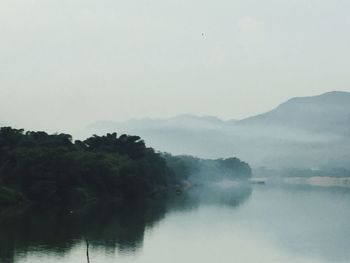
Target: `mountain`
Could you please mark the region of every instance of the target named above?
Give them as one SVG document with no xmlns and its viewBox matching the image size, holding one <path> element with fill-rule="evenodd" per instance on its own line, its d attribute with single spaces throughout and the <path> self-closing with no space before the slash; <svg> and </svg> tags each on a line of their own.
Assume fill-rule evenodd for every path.
<svg viewBox="0 0 350 263">
<path fill-rule="evenodd" d="M 138 129 L 145 130 L 170 129 L 186 129 L 191 130 L 220 129 L 224 126 L 233 124 L 236 121 L 232 120 L 226 122 L 216 117 L 212 116 L 199 116 L 187 114 L 184 114 L 169 118 L 157 119 L 148 118 L 142 119 L 135 119 L 127 121 L 122 122 L 112 121 L 102 121 L 94 123 L 88 126 L 87 130 L 106 132 L 104 131 L 107 130 L 113 131 L 115 128 L 120 128 L 128 130 L 140 130 Z"/>
<path fill-rule="evenodd" d="M 180 115 L 175 117 L 163 119 L 142 119 L 123 122 L 107 121 L 95 123 L 86 128 L 80 137 L 94 134 L 101 134 L 114 131 L 121 133 L 128 133 L 140 135 L 149 145 L 161 151 L 165 151 L 175 154 L 189 154 L 205 158 L 217 158 L 237 156 L 247 161 L 254 167 L 265 166 L 271 168 L 309 168 L 350 167 L 350 93 L 334 91 L 317 96 L 293 98 L 281 104 L 271 111 L 252 117 L 240 120 L 223 121 L 218 118 L 209 116 Z"/>
<path fill-rule="evenodd" d="M 272 111 L 242 120 L 238 122 L 240 125 L 251 126 L 271 126 L 310 131 L 320 133 L 350 134 L 350 92 L 345 92 L 333 91 L 318 96 L 293 98 L 280 105 Z"/>
</svg>

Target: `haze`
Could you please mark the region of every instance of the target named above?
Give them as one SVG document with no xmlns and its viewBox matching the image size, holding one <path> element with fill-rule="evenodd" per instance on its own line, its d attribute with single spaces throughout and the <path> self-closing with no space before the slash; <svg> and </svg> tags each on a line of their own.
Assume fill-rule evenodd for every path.
<svg viewBox="0 0 350 263">
<path fill-rule="evenodd" d="M 350 54 L 348 50 L 350 43 L 350 18 L 348 13 L 350 2 L 345 0 L 318 0 L 214 1 L 172 1 L 156 0 L 152 1 L 30 0 L 1 0 L 0 5 L 0 123 L 34 129 L 44 129 L 48 131 L 74 131 L 94 121 L 107 119 L 118 120 L 145 117 L 163 117 L 184 113 L 204 115 L 214 115 L 225 119 L 245 117 L 269 110 L 291 97 L 321 94 L 330 90 L 349 90 Z"/>
</svg>

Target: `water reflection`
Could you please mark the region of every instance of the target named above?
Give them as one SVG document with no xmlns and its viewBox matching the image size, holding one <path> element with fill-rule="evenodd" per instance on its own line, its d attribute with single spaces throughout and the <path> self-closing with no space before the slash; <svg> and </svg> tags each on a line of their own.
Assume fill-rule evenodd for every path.
<svg viewBox="0 0 350 263">
<path fill-rule="evenodd" d="M 246 202 L 250 197 L 252 193 L 252 189 L 250 185 L 244 182 L 240 182 L 242 183 L 223 185 L 217 184 L 215 183 L 203 185 L 199 185 L 194 187 L 189 191 L 187 191 L 180 195 L 175 198 L 169 198 L 167 202 L 167 212 L 174 211 L 192 211 L 199 208 L 201 206 L 209 205 L 236 208 Z"/>
<path fill-rule="evenodd" d="M 41 262 L 50 263 L 63 262 L 68 263 L 87 262 L 87 245 L 89 243 L 91 263 L 102 262 L 149 263 L 170 262 L 229 262 L 233 259 L 238 262 L 283 263 L 321 263 L 350 262 L 350 251 L 348 247 L 350 240 L 350 192 L 348 188 L 325 187 L 289 184 L 283 185 L 255 185 L 253 193 L 250 185 L 225 183 L 221 185 L 215 184 L 194 187 L 180 195 L 175 194 L 150 202 L 118 206 L 110 204 L 98 205 L 82 210 L 36 208 L 23 211 L 8 211 L 0 216 L 0 262 L 9 263 L 28 263 Z"/>
<path fill-rule="evenodd" d="M 33 251 L 38 251 L 63 256 L 71 250 L 74 246 L 86 241 L 87 248 L 90 246 L 103 248 L 106 252 L 114 254 L 115 250 L 122 251 L 135 252 L 142 246 L 145 230 L 151 227 L 165 217 L 167 213 L 174 211 L 191 211 L 198 208 L 202 205 L 221 205 L 235 208 L 248 199 L 252 193 L 249 185 L 224 188 L 214 185 L 207 186 L 198 186 L 180 195 L 173 194 L 158 200 L 118 206 L 112 204 L 96 205 L 80 210 L 74 210 L 63 208 L 48 208 L 38 207 L 20 211 L 16 210 L 3 212 L 0 216 L 0 262 L 11 263 L 15 262 L 16 255 L 24 255 Z"/>
<path fill-rule="evenodd" d="M 163 217 L 165 212 L 165 207 L 157 204 L 148 207 L 139 204 L 135 210 L 127 206 L 115 208 L 112 206 L 96 206 L 80 211 L 72 211 L 64 209 L 49 209 L 43 210 L 42 208 L 32 209 L 18 213 L 4 216 L 0 223 L 0 252 L 1 262 L 14 262 L 14 253 L 25 253 L 33 249 L 39 248 L 48 252 L 52 252 L 63 255 L 72 247 L 83 239 L 88 240 L 91 245 L 97 246 L 101 246 L 108 251 L 112 251 L 116 249 L 133 251 L 141 246 L 146 226 L 152 224 Z"/>
</svg>

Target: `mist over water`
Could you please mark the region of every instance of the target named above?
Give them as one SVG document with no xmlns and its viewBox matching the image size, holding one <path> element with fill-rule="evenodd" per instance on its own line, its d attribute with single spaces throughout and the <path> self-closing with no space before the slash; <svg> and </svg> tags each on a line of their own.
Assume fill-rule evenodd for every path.
<svg viewBox="0 0 350 263">
<path fill-rule="evenodd" d="M 173 196 L 165 202 L 157 202 L 135 208 L 126 207 L 115 209 L 111 206 L 93 207 L 84 211 L 48 210 L 44 213 L 30 209 L 21 213 L 1 216 L 0 225 L 0 261 L 5 263 L 66 262 L 87 262 L 86 249 L 88 240 L 90 262 L 226 262 L 300 262 L 304 263 L 326 262 L 350 262 L 350 252 L 347 247 L 350 242 L 350 193 L 349 188 L 311 186 L 304 184 L 258 185 L 239 182 L 217 182 L 195 187 L 180 195 Z"/>
<path fill-rule="evenodd" d="M 0 263 L 249 263 L 350 263 L 350 33 L 350 0 L 270 0 L 174 1 L 58 0 L 0 0 Z"/>
</svg>

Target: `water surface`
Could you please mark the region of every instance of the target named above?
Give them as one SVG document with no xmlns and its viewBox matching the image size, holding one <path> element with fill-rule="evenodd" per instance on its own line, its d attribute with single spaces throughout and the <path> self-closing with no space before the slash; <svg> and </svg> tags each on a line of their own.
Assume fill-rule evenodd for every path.
<svg viewBox="0 0 350 263">
<path fill-rule="evenodd" d="M 60 262 L 74 263 L 79 262 L 87 262 L 87 244 L 89 244 L 89 259 L 91 263 L 120 262 L 124 263 L 191 262 L 240 262 L 279 263 L 350 262 L 350 251 L 347 247 L 350 243 L 350 192 L 348 188 L 304 186 L 298 185 L 271 186 L 267 185 L 243 186 L 233 184 L 227 187 L 216 185 L 211 188 L 192 190 L 188 193 L 173 198 L 166 203 L 160 202 L 145 206 L 117 208 L 103 207 L 94 208 L 89 211 L 70 211 L 61 209 L 42 211 L 42 209 L 27 211 L 2 218 L 0 222 L 0 262 L 34 263 L 39 262 L 53 263 Z"/>
</svg>

